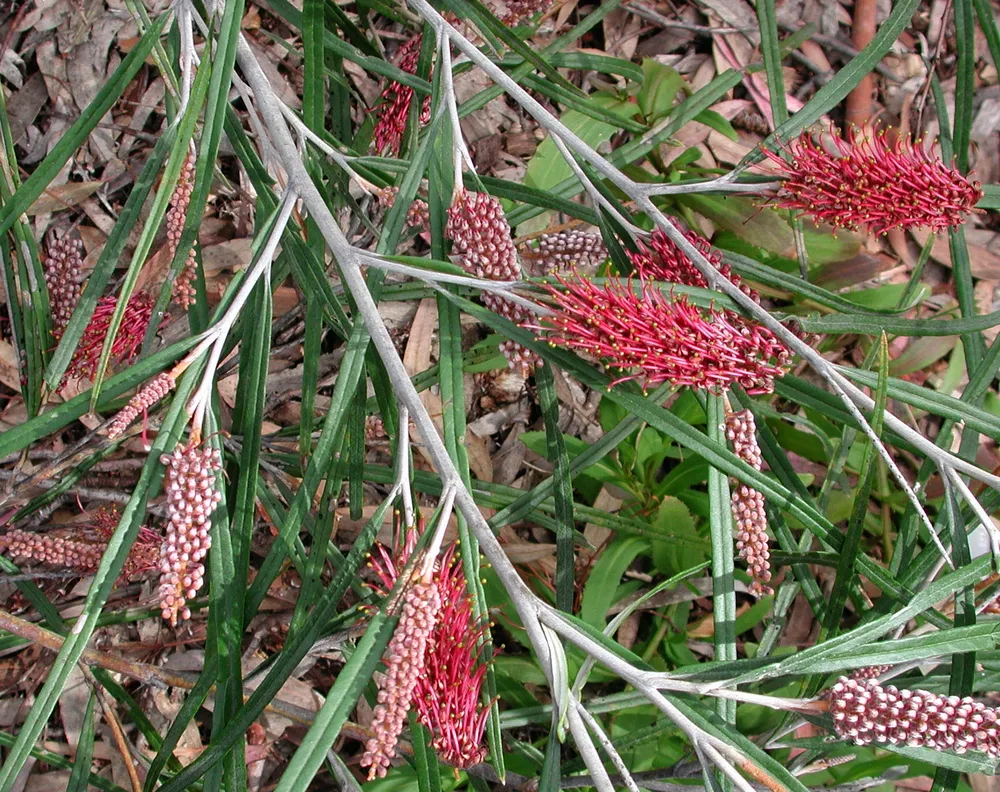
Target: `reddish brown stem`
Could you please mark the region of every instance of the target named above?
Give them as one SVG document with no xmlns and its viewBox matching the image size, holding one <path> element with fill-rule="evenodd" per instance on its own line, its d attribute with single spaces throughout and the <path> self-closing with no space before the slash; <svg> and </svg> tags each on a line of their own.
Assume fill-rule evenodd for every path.
<svg viewBox="0 0 1000 792">
<path fill-rule="evenodd" d="M 872 116 L 874 83 L 872 76 L 868 73 L 850 93 L 846 100 L 846 125 L 863 126 L 869 122 Z M 863 50 L 872 40 L 876 31 L 876 0 L 855 0 L 853 21 L 852 42 L 858 51 Z"/>
</svg>

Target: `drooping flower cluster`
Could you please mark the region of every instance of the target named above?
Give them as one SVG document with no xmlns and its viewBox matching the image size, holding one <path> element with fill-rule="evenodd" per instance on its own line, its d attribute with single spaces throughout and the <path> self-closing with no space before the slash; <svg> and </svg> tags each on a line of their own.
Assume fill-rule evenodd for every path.
<svg viewBox="0 0 1000 792">
<path fill-rule="evenodd" d="M 79 240 L 64 236 L 51 242 L 48 246 L 44 269 L 53 323 L 53 332 L 57 339 L 61 336 L 71 317 L 81 295 L 82 244 Z"/>
<path fill-rule="evenodd" d="M 772 393 L 775 378 L 784 375 L 791 353 L 767 330 L 733 312 L 695 307 L 685 296 L 670 299 L 647 281 L 641 280 L 641 294 L 636 294 L 629 283 L 613 277 L 600 286 L 586 278 L 560 279 L 563 289 L 546 287 L 557 306 L 555 312 L 542 318 L 541 329 L 551 345 L 579 350 L 604 360 L 609 367 L 622 371 L 612 385 L 631 380 L 641 380 L 644 387 L 654 387 L 664 382 L 721 393 L 738 384 L 749 394 Z"/>
<path fill-rule="evenodd" d="M 212 446 L 203 446 L 192 441 L 185 445 L 178 444 L 172 455 L 163 455 L 160 460 L 166 467 L 165 483 L 166 507 L 168 522 L 160 557 L 160 583 L 158 594 L 163 618 L 175 627 L 179 619 L 190 619 L 190 611 L 186 604 L 202 587 L 205 569 L 202 562 L 210 547 L 211 516 L 221 499 L 221 494 L 216 487 L 216 475 L 221 469 L 220 453 Z"/>
<path fill-rule="evenodd" d="M 741 482 L 737 482 L 731 496 L 731 508 L 737 536 L 737 548 L 740 558 L 746 562 L 752 578 L 750 593 L 760 596 L 772 593 L 769 583 L 771 577 L 765 501 L 763 494 Z M 749 409 L 737 412 L 727 411 L 725 418 L 726 434 L 735 454 L 758 471 L 762 469 L 762 454 L 756 439 L 756 426 L 753 414 Z"/>
<path fill-rule="evenodd" d="M 462 189 L 456 196 L 449 210 L 445 233 L 452 241 L 452 252 L 465 271 L 479 278 L 505 281 L 520 280 L 521 271 L 510 229 L 498 199 L 486 193 L 474 193 Z M 507 340 L 500 347 L 511 368 L 520 370 L 526 378 L 540 361 L 535 353 L 515 341 Z M 531 316 L 525 309 L 505 297 L 489 293 L 484 295 L 484 304 L 492 311 L 518 324 L 524 323 Z"/>
<path fill-rule="evenodd" d="M 652 234 L 648 245 L 640 243 L 641 251 L 637 253 L 628 253 L 630 260 L 644 279 L 666 281 L 701 288 L 709 288 L 708 281 L 692 262 L 662 230 L 657 229 Z M 738 274 L 734 273 L 729 265 L 723 263 L 721 253 L 713 247 L 709 241 L 700 235 L 690 230 L 684 231 L 676 221 L 672 220 L 673 224 L 683 231 L 685 237 L 697 248 L 720 274 L 739 288 L 755 302 L 759 302 L 759 294 L 744 283 Z"/>
<path fill-rule="evenodd" d="M 104 549 L 100 544 L 63 538 L 49 534 L 38 534 L 14 528 L 0 538 L 0 548 L 11 558 L 17 560 L 30 560 L 51 566 L 65 568 L 83 574 L 93 572 L 99 566 Z"/>
<path fill-rule="evenodd" d="M 573 230 L 552 234 L 543 234 L 539 239 L 537 249 L 534 256 L 540 264 L 541 271 L 546 275 L 568 272 L 579 268 L 596 267 L 608 258 L 608 251 L 600 235 L 587 233 L 577 230 Z"/>
<path fill-rule="evenodd" d="M 142 386 L 124 407 L 118 413 L 107 428 L 107 436 L 109 440 L 117 439 L 125 432 L 136 418 L 141 414 L 145 415 L 149 408 L 155 404 L 174 388 L 176 384 L 170 374 L 164 372 L 159 374 Z"/>
<path fill-rule="evenodd" d="M 882 686 L 872 680 L 861 680 L 842 677 L 826 692 L 826 697 L 836 733 L 843 739 L 848 739 L 859 745 L 878 744 L 931 748 L 937 750 L 952 750 L 961 755 L 971 750 L 982 752 L 993 758 L 1000 757 L 1000 710 L 985 705 L 969 697 L 944 696 L 921 690 L 899 690 L 893 686 Z"/>
<path fill-rule="evenodd" d="M 97 371 L 103 346 L 111 327 L 111 321 L 118 304 L 118 298 L 112 294 L 99 299 L 93 315 L 82 336 L 70 365 L 69 372 L 71 376 L 93 378 Z M 152 317 L 154 299 L 144 292 L 136 292 L 130 298 L 125 309 L 120 327 L 111 347 L 111 358 L 123 365 L 130 363 L 139 353 L 143 339 Z"/>
<path fill-rule="evenodd" d="M 476 621 L 463 566 L 456 554 L 456 545 L 451 545 L 441 556 L 432 578 L 440 593 L 442 606 L 428 642 L 424 670 L 413 691 L 412 700 L 420 721 L 432 733 L 432 744 L 440 759 L 456 768 L 467 768 L 484 760 L 486 755 L 483 737 L 489 710 L 482 702 L 482 684 L 489 666 L 480 660 L 480 647 L 487 634 L 486 624 Z M 376 549 L 377 556 L 369 565 L 376 573 L 382 585 L 379 593 L 385 595 L 395 584 L 399 571 L 412 553 L 417 537 L 415 531 L 409 531 L 393 557 L 381 544 Z"/>
<path fill-rule="evenodd" d="M 417 581 L 407 591 L 399 622 L 387 649 L 385 658 L 386 672 L 380 686 L 372 726 L 373 736 L 368 742 L 360 764 L 369 768 L 369 780 L 385 776 L 392 759 L 418 684 L 424 673 L 430 637 L 436 623 L 442 600 L 436 583 Z"/>
<path fill-rule="evenodd" d="M 936 232 L 961 225 L 983 195 L 980 185 L 931 155 L 918 143 L 899 137 L 891 146 L 886 139 L 886 129 L 870 135 L 853 127 L 848 139 L 833 135 L 837 153 L 832 155 L 806 132 L 783 148 L 790 161 L 774 152 L 764 150 L 764 154 L 781 168 L 784 180 L 777 196 L 777 207 L 805 211 L 817 222 L 826 222 L 837 228 L 856 229 L 863 225 L 875 233 L 883 233 L 895 228 L 927 228 Z"/>
<path fill-rule="evenodd" d="M 452 253 L 466 272 L 484 279 L 506 281 L 520 279 L 521 271 L 510 229 L 499 200 L 488 193 L 476 193 L 463 189 L 458 192 L 449 210 L 445 233 L 452 241 Z"/>
<path fill-rule="evenodd" d="M 177 183 L 171 198 L 171 204 L 166 216 L 167 240 L 167 248 L 170 260 L 174 259 L 180 243 L 193 190 L 195 173 L 195 157 L 190 153 L 185 160 Z M 173 297 L 181 308 L 187 309 L 196 301 L 196 291 L 194 287 L 194 281 L 196 273 L 196 257 L 193 247 L 189 252 L 184 265 L 173 283 Z"/>
<path fill-rule="evenodd" d="M 0 551 L 17 561 L 30 561 L 64 569 L 83 575 L 94 573 L 99 566 L 119 519 L 117 508 L 97 508 L 92 524 L 78 524 L 67 528 L 71 533 L 61 537 L 51 533 L 39 534 L 13 528 L 0 538 Z M 133 580 L 157 567 L 162 537 L 155 531 L 141 525 L 137 538 L 130 549 L 118 579 L 119 585 Z"/>
<path fill-rule="evenodd" d="M 398 154 L 409 115 L 409 111 L 415 92 L 413 88 L 394 81 L 387 85 L 381 94 L 383 102 L 379 119 L 372 134 L 375 150 L 382 153 L 388 149 L 394 155 Z M 419 58 L 422 40 L 422 35 L 415 35 L 399 47 L 397 55 L 397 67 L 408 74 L 415 74 Z M 422 125 L 430 120 L 430 96 L 424 98 L 419 120 Z"/>
</svg>

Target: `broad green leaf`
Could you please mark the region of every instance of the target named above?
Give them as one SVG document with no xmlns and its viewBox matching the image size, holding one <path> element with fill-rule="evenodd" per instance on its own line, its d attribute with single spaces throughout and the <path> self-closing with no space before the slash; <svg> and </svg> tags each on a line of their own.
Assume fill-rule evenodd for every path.
<svg viewBox="0 0 1000 792">
<path fill-rule="evenodd" d="M 614 601 L 622 576 L 638 555 L 649 547 L 647 541 L 633 537 L 616 541 L 607 547 L 592 568 L 584 586 L 580 612 L 581 619 L 602 630 L 606 622 L 606 615 Z"/>
</svg>

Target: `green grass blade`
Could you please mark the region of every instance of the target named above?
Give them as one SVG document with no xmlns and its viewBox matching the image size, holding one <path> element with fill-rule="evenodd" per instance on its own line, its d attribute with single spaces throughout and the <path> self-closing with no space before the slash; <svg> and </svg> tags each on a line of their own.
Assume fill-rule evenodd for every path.
<svg viewBox="0 0 1000 792">
<path fill-rule="evenodd" d="M 848 594 L 853 582 L 866 517 L 869 510 L 869 501 L 880 456 L 870 439 L 866 447 L 857 486 L 855 490 L 852 513 L 840 552 L 836 577 L 830 595 L 820 640 L 837 635 Z M 878 344 L 878 386 L 874 393 L 876 403 L 870 427 L 877 436 L 881 434 L 888 394 L 888 365 L 889 361 L 887 337 L 883 333 Z"/>
<path fill-rule="evenodd" d="M 557 520 L 556 541 L 556 606 L 564 611 L 572 612 L 575 592 L 574 516 L 573 511 L 572 482 L 569 472 L 569 460 L 559 423 L 559 405 L 556 392 L 552 366 L 544 365 L 536 369 L 535 378 L 539 403 L 545 427 L 546 443 L 548 457 L 553 466 L 551 480 Z"/>
<path fill-rule="evenodd" d="M 736 606 L 733 541 L 732 511 L 728 476 L 714 467 L 709 467 L 708 487 L 710 516 L 709 523 L 712 541 L 713 610 L 715 657 L 719 661 L 736 660 Z M 724 446 L 726 440 L 725 405 L 721 396 L 708 394 L 706 408 L 709 439 Z M 735 723 L 736 711 L 735 702 L 721 699 L 717 703 L 717 711 L 720 718 L 729 723 Z"/>
<path fill-rule="evenodd" d="M 96 693 L 91 690 L 84 713 L 82 730 L 80 734 L 72 771 L 66 787 L 66 792 L 86 792 L 90 783 L 90 773 L 93 755 L 95 731 L 94 714 Z"/>
</svg>

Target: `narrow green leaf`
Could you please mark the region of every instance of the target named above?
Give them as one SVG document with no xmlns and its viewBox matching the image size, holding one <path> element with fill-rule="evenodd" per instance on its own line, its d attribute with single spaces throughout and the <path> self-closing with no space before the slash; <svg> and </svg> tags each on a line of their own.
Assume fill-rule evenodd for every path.
<svg viewBox="0 0 1000 792">
<path fill-rule="evenodd" d="M 95 724 L 94 713 L 96 697 L 96 693 L 91 690 L 83 716 L 83 724 L 79 737 L 77 749 L 72 771 L 66 787 L 66 792 L 86 792 L 90 783 L 91 769 L 93 755 L 95 731 Z"/>
<path fill-rule="evenodd" d="M 543 365 L 536 369 L 535 378 L 539 403 L 544 423 L 548 458 L 553 466 L 551 479 L 558 527 L 556 533 L 556 606 L 562 610 L 571 612 L 573 608 L 575 589 L 574 573 L 575 569 L 573 501 L 569 460 L 559 423 L 559 405 L 551 366 Z"/>
<path fill-rule="evenodd" d="M 732 510 L 728 477 L 715 467 L 710 467 L 708 482 L 709 506 L 709 523 L 712 539 L 713 613 L 715 657 L 719 661 L 736 660 L 737 654 L 735 624 L 736 620 L 736 606 L 733 541 Z M 706 400 L 707 425 L 709 438 L 723 446 L 726 441 L 726 409 L 722 396 L 708 394 Z M 729 723 L 735 723 L 736 713 L 735 702 L 719 698 L 716 707 L 720 718 Z"/>
</svg>

